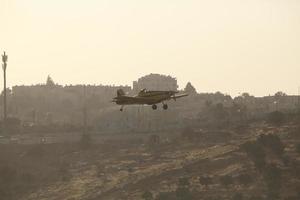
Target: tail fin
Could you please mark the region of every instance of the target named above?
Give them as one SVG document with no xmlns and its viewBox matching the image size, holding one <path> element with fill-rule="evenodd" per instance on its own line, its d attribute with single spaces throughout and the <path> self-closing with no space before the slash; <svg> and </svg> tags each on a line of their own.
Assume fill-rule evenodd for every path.
<svg viewBox="0 0 300 200">
<path fill-rule="evenodd" d="M 119 97 L 120 96 L 124 96 L 125 94 L 125 93 L 122 89 L 118 89 L 117 92 L 117 96 Z"/>
</svg>

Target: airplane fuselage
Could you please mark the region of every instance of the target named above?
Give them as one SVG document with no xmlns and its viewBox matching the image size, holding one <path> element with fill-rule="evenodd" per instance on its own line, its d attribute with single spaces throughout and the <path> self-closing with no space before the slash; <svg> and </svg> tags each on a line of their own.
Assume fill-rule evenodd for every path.
<svg viewBox="0 0 300 200">
<path fill-rule="evenodd" d="M 127 105 L 152 105 L 152 107 L 155 111 L 157 109 L 157 105 L 155 104 L 162 103 L 165 110 L 168 109 L 168 105 L 164 102 L 172 99 L 177 100 L 175 99 L 180 98 L 188 95 L 189 94 L 175 95 L 179 92 L 175 91 L 147 91 L 146 89 L 142 90 L 138 93 L 138 95 L 133 96 L 129 96 L 125 95 L 124 91 L 120 89 L 117 92 L 117 97 L 113 98 L 113 102 L 117 104 L 122 106 L 120 110 L 121 111 L 122 111 L 124 106 Z"/>
<path fill-rule="evenodd" d="M 163 102 L 164 101 L 169 100 L 171 96 L 175 94 L 177 92 L 169 91 L 152 91 L 148 92 L 140 93 L 138 95 L 134 96 L 133 97 L 124 95 L 125 96 L 119 96 L 114 98 L 115 103 L 119 105 L 131 105 L 135 104 L 144 105 L 151 105 Z"/>
</svg>

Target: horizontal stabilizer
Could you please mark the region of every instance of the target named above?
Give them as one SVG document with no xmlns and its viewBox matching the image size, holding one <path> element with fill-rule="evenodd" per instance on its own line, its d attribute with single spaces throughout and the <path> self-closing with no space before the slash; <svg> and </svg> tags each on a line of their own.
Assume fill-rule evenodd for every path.
<svg viewBox="0 0 300 200">
<path fill-rule="evenodd" d="M 175 100 L 179 98 L 188 96 L 188 94 L 181 94 L 179 95 L 175 95 L 171 97 L 171 98 Z"/>
</svg>

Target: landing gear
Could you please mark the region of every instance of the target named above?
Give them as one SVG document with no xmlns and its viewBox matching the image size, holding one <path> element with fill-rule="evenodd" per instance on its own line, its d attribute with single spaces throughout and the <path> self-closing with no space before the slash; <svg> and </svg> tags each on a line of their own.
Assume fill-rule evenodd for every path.
<svg viewBox="0 0 300 200">
<path fill-rule="evenodd" d="M 157 105 L 153 104 L 152 107 L 153 110 L 156 110 L 157 109 Z"/>
<path fill-rule="evenodd" d="M 122 113 L 123 109 L 124 106 L 121 106 L 120 110 Z"/>
<path fill-rule="evenodd" d="M 168 105 L 167 104 L 163 104 L 163 109 L 166 110 L 168 109 Z"/>
</svg>

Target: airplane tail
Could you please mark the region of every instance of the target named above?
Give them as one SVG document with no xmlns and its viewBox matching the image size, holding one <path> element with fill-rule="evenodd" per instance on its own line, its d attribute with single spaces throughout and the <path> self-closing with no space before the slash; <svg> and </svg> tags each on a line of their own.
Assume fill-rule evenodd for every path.
<svg viewBox="0 0 300 200">
<path fill-rule="evenodd" d="M 125 93 L 122 89 L 118 89 L 117 91 L 117 95 L 118 97 L 126 95 L 125 94 Z"/>
</svg>

